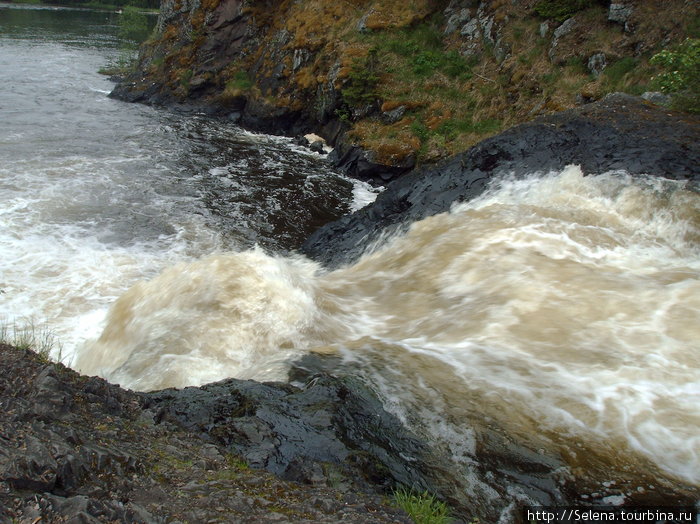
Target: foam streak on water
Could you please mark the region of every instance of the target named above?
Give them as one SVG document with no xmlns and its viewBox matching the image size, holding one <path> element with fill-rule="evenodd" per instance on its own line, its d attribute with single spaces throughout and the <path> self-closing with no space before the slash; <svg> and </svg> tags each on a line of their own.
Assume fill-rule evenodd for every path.
<svg viewBox="0 0 700 524">
<path fill-rule="evenodd" d="M 412 225 L 409 232 L 351 266 L 325 274 L 303 259 L 272 258 L 258 251 L 221 256 L 170 269 L 151 283 L 138 285 L 118 301 L 102 338 L 84 349 L 90 368 L 129 386 L 143 389 L 194 384 L 225 377 L 284 378 L 283 361 L 308 350 L 339 353 L 362 362 L 362 372 L 381 388 L 398 413 L 414 408 L 439 437 L 469 449 L 469 434 L 459 430 L 459 422 L 481 412 L 522 439 L 560 442 L 562 455 L 578 461 L 567 441 L 579 439 L 597 447 L 598 452 L 642 469 L 649 459 L 670 474 L 694 483 L 700 482 L 700 346 L 700 197 L 675 182 L 632 178 L 619 173 L 586 178 L 576 166 L 558 174 L 502 183 L 478 199 Z"/>
<path fill-rule="evenodd" d="M 273 250 L 292 249 L 320 223 L 337 218 L 353 206 L 353 182 L 333 172 L 319 155 L 292 147 L 291 140 L 247 133 L 226 121 L 194 115 L 184 116 L 107 98 L 114 85 L 97 71 L 120 56 L 116 14 L 110 12 L 0 4 L 0 243 L 0 334 L 6 326 L 45 325 L 57 335 L 64 361 L 70 364 L 76 345 L 100 335 L 108 306 L 139 280 L 152 278 L 165 268 L 225 250 L 240 250 L 259 244 Z"/>
</svg>

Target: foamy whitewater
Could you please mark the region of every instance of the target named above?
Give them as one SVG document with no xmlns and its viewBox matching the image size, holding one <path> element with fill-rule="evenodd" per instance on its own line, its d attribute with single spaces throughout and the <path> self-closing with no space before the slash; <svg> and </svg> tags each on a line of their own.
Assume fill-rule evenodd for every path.
<svg viewBox="0 0 700 524">
<path fill-rule="evenodd" d="M 101 338 L 82 347 L 74 365 L 84 373 L 96 373 L 125 386 L 144 390 L 200 384 L 228 377 L 284 380 L 288 361 L 308 351 L 339 353 L 362 364 L 363 373 L 378 386 L 398 414 L 421 412 L 426 425 L 436 428 L 479 411 L 525 439 L 562 440 L 562 436 L 590 442 L 632 464 L 649 459 L 672 475 L 694 483 L 700 482 L 700 255 L 700 195 L 684 189 L 681 183 L 649 178 L 635 179 L 620 173 L 586 177 L 573 165 L 559 174 L 502 182 L 478 199 L 412 225 L 410 231 L 348 267 L 327 273 L 305 259 L 272 257 L 258 250 L 218 255 L 168 269 L 152 281 L 138 284 L 114 303 Z M 574 462 L 576 450 L 566 451 Z M 469 446 L 462 433 L 458 442 Z"/>
<path fill-rule="evenodd" d="M 591 484 L 619 486 L 621 496 L 663 485 L 700 484 L 700 196 L 680 183 L 615 173 L 585 177 L 577 167 L 521 180 L 501 180 L 480 198 L 412 225 L 407 234 L 389 240 L 354 264 L 329 273 L 302 256 L 283 256 L 319 225 L 372 201 L 377 190 L 337 175 L 317 155 L 292 145 L 289 140 L 246 133 L 228 123 L 194 115 L 187 117 L 106 98 L 113 85 L 95 72 L 118 55 L 115 21 L 105 12 L 0 5 L 0 83 L 3 91 L 0 118 L 0 331 L 30 323 L 57 336 L 53 356 L 76 368 L 138 390 L 201 384 L 224 378 L 285 379 L 292 361 L 311 352 L 339 357 L 338 371 L 360 376 L 380 392 L 386 407 L 454 459 L 455 490 L 502 507 L 479 465 L 481 434 L 491 431 L 526 449 L 562 459 L 568 474 L 595 479 Z M 526 504 L 528 495 L 510 490 L 509 496 Z"/>
</svg>

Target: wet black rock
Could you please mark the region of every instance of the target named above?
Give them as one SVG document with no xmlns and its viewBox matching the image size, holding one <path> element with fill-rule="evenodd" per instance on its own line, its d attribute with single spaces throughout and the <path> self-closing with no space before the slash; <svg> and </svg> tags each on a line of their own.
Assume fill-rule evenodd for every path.
<svg viewBox="0 0 700 524">
<path fill-rule="evenodd" d="M 232 381 L 207 387 L 143 395 L 127 391 L 98 378 L 83 377 L 59 364 L 48 363 L 34 353 L 0 344 L 0 493 L 0 522 L 124 522 L 133 523 L 190 522 L 386 522 L 411 522 L 402 511 L 385 506 L 377 493 L 394 484 L 393 474 L 412 480 L 411 471 L 396 464 L 394 471 L 381 467 L 385 458 L 399 452 L 387 444 L 388 435 L 371 438 L 367 433 L 377 417 L 391 431 L 395 425 L 367 389 L 323 376 L 302 390 L 288 385 Z M 414 446 L 413 453 L 422 454 L 422 445 L 406 434 L 403 447 Z M 256 465 L 279 472 L 294 483 L 250 467 Z M 355 450 L 345 445 L 366 438 L 368 442 Z M 332 413 L 330 403 L 348 404 Z M 289 416 L 277 412 L 287 408 L 298 411 Z M 308 417 L 305 425 L 294 420 L 294 416 Z M 345 480 L 349 470 L 357 482 Z"/>
<path fill-rule="evenodd" d="M 492 179 L 501 175 L 522 176 L 559 170 L 570 164 L 579 164 L 586 175 L 624 169 L 631 174 L 647 174 L 678 180 L 689 180 L 697 188 L 700 184 L 700 117 L 674 112 L 653 105 L 640 98 L 622 94 L 613 94 L 598 102 L 544 117 L 515 127 L 482 142 L 472 148 L 437 165 L 423 167 L 390 183 L 373 204 L 323 227 L 310 236 L 302 248 L 303 253 L 331 268 L 354 261 L 371 245 L 377 242 L 384 234 L 406 228 L 411 222 L 449 210 L 452 203 L 467 201 L 481 194 Z"/>
<path fill-rule="evenodd" d="M 427 446 L 408 432 L 397 418 L 386 412 L 377 396 L 359 380 L 349 377 L 338 378 L 325 374 L 313 375 L 301 388 L 286 384 L 268 383 L 230 379 L 196 388 L 170 389 L 144 395 L 149 409 L 157 413 L 157 420 L 172 422 L 242 457 L 253 467 L 266 469 L 285 478 L 311 484 L 325 483 L 331 474 L 337 482 L 356 484 L 357 489 L 388 489 L 399 483 L 425 489 L 433 458 Z"/>
</svg>

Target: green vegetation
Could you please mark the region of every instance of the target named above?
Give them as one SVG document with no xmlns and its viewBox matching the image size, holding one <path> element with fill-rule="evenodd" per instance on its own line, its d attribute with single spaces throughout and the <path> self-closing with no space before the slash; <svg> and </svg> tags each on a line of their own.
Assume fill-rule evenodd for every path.
<svg viewBox="0 0 700 524">
<path fill-rule="evenodd" d="M 84 7 L 101 9 L 116 9 L 131 6 L 139 8 L 157 11 L 160 6 L 160 0 L 109 0 L 104 2 L 97 0 L 48 0 L 44 1 L 36 0 L 22 0 L 22 3 L 39 3 L 53 5 L 59 5 L 73 7 Z"/>
<path fill-rule="evenodd" d="M 148 16 L 139 8 L 130 5 L 125 7 L 119 17 L 119 36 L 123 41 L 137 44 L 143 41 L 147 38 L 150 31 L 150 26 Z"/>
<path fill-rule="evenodd" d="M 594 5 L 597 0 L 540 0 L 534 7 L 535 12 L 540 16 L 545 18 L 552 19 L 558 22 L 562 22 L 578 12 Z"/>
<path fill-rule="evenodd" d="M 235 91 L 244 92 L 249 90 L 253 87 L 253 83 L 246 71 L 237 71 L 226 83 L 226 90 L 231 92 Z"/>
<path fill-rule="evenodd" d="M 136 64 L 137 52 L 138 45 L 145 40 L 149 36 L 151 29 L 151 24 L 147 14 L 142 9 L 128 5 L 119 16 L 118 25 L 118 35 L 121 42 L 120 45 L 121 50 L 119 56 L 112 62 L 98 71 L 100 74 L 111 75 L 123 75 L 133 70 Z"/>
<path fill-rule="evenodd" d="M 690 38 L 696 38 L 694 39 L 700 38 L 700 15 L 694 15 L 689 21 L 687 27 L 687 33 Z"/>
<path fill-rule="evenodd" d="M 32 318 L 19 325 L 15 320 L 12 323 L 5 321 L 0 322 L 0 343 L 8 345 L 24 350 L 31 350 L 35 352 L 44 360 L 48 362 L 55 359 L 51 355 L 56 355 L 55 361 L 61 362 L 63 358 L 62 351 L 62 347 L 54 331 L 46 324 L 37 326 Z"/>
<path fill-rule="evenodd" d="M 441 17 L 434 17 L 400 28 L 389 27 L 356 36 L 358 46 L 367 50 L 367 58 L 353 60 L 342 93 L 346 107 L 335 113 L 343 120 L 351 120 L 352 109 L 366 106 L 374 100 L 381 100 L 383 113 L 403 106 L 402 118 L 385 126 L 377 121 L 362 120 L 353 126 L 352 134 L 363 146 L 377 151 L 380 161 L 399 161 L 414 153 L 420 162 L 441 157 L 472 144 L 485 135 L 500 127 L 500 123 L 492 119 L 492 96 L 481 96 L 470 83 L 478 76 L 472 69 L 483 58 L 478 55 L 464 56 L 444 39 Z"/>
<path fill-rule="evenodd" d="M 179 77 L 179 81 L 181 86 L 187 90 L 189 89 L 189 87 L 190 81 L 193 75 L 193 71 L 190 69 L 189 69 L 182 71 L 182 72 Z"/>
<path fill-rule="evenodd" d="M 341 92 L 344 101 L 346 105 L 352 108 L 357 108 L 365 106 L 375 102 L 378 98 L 377 86 L 380 79 L 376 73 L 377 61 L 376 50 L 372 49 L 364 60 L 356 59 L 353 63 L 351 69 L 348 75 L 348 82 Z"/>
<path fill-rule="evenodd" d="M 673 107 L 678 109 L 696 113 L 700 113 L 700 39 L 694 38 L 688 38 L 674 49 L 664 50 L 652 57 L 651 63 L 663 67 L 666 71 L 654 77 L 651 83 L 666 93 L 673 94 Z"/>
<path fill-rule="evenodd" d="M 437 28 L 429 23 L 424 23 L 412 28 L 404 29 L 393 33 L 389 32 L 374 36 L 375 52 L 391 53 L 403 58 L 409 63 L 411 74 L 424 78 L 439 73 L 444 73 L 448 78 L 465 80 L 471 77 L 471 68 L 475 62 L 470 62 L 454 50 L 445 51 L 441 33 Z"/>
<path fill-rule="evenodd" d="M 438 500 L 435 496 L 428 493 L 427 491 L 421 494 L 417 494 L 404 488 L 394 491 L 394 504 L 402 509 L 413 519 L 416 524 L 447 524 L 452 520 L 449 516 L 449 509 L 445 503 Z"/>
<path fill-rule="evenodd" d="M 226 454 L 225 459 L 226 463 L 229 468 L 239 471 L 246 471 L 251 468 L 248 463 L 244 459 L 237 455 L 233 454 Z"/>
</svg>

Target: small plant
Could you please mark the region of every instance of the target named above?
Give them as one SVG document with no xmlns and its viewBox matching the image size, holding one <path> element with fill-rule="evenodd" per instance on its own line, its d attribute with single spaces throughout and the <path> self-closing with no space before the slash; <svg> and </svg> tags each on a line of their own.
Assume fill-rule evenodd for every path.
<svg viewBox="0 0 700 524">
<path fill-rule="evenodd" d="M 416 118 L 411 124 L 411 130 L 416 137 L 423 143 L 427 141 L 430 135 L 430 131 L 425 124 L 420 118 Z"/>
<path fill-rule="evenodd" d="M 190 89 L 189 88 L 190 81 L 193 75 L 193 71 L 191 69 L 187 69 L 182 72 L 179 77 L 179 81 L 181 86 L 186 89 Z"/>
<path fill-rule="evenodd" d="M 5 321 L 0 322 L 0 343 L 8 345 L 24 350 L 31 350 L 37 353 L 44 361 L 48 362 L 54 360 L 60 363 L 63 359 L 62 346 L 55 333 L 47 324 L 36 326 L 34 319 L 29 319 L 21 324 L 17 324 L 16 321 L 11 324 Z"/>
<path fill-rule="evenodd" d="M 339 108 L 341 109 L 336 109 L 335 112 L 336 116 L 343 122 L 349 122 L 350 120 L 350 112 L 345 108 Z"/>
<path fill-rule="evenodd" d="M 226 463 L 229 468 L 234 469 L 240 471 L 245 471 L 251 468 L 245 460 L 238 456 L 234 454 L 226 454 L 225 459 Z"/>
<path fill-rule="evenodd" d="M 652 83 L 664 92 L 673 94 L 673 107 L 683 110 L 696 113 L 700 112 L 700 39 L 694 38 L 688 38 L 673 50 L 664 50 L 652 57 L 651 63 L 663 67 L 666 71 L 652 78 Z"/>
<path fill-rule="evenodd" d="M 608 66 L 604 71 L 605 78 L 608 83 L 617 88 L 623 80 L 625 76 L 637 67 L 638 61 L 632 57 L 625 57 Z"/>
<path fill-rule="evenodd" d="M 253 83 L 246 71 L 238 71 L 226 82 L 226 90 L 232 92 L 244 92 L 252 89 Z"/>
<path fill-rule="evenodd" d="M 452 520 L 449 516 L 449 509 L 445 503 L 439 500 L 433 495 L 426 491 L 420 494 L 417 494 L 405 488 L 401 488 L 394 491 L 393 497 L 396 506 L 402 509 L 418 524 L 447 524 Z"/>
</svg>

